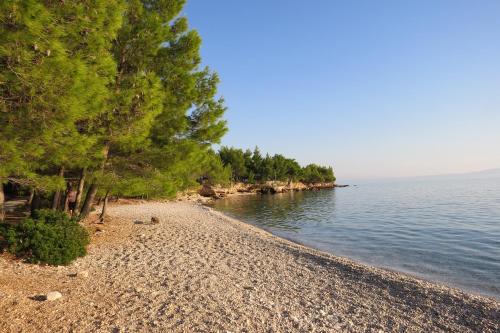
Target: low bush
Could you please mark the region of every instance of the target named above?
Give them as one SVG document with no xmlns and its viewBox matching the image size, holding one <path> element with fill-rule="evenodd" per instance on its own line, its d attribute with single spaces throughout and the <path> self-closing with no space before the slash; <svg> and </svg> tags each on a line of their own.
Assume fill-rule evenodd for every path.
<svg viewBox="0 0 500 333">
<path fill-rule="evenodd" d="M 65 213 L 48 210 L 39 210 L 34 212 L 32 218 L 25 219 L 19 224 L 2 230 L 3 236 L 7 244 L 8 251 L 20 257 L 24 257 L 31 262 L 40 263 L 46 263 L 52 265 L 66 265 L 78 257 L 86 255 L 86 247 L 89 242 L 89 237 L 85 228 L 78 224 L 75 219 L 70 219 Z"/>
</svg>

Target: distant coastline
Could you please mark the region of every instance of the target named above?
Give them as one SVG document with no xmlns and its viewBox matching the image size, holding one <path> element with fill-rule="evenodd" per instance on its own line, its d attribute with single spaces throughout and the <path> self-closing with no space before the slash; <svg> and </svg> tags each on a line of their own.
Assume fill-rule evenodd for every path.
<svg viewBox="0 0 500 333">
<path fill-rule="evenodd" d="M 370 183 L 393 182 L 419 181 L 436 180 L 458 180 L 456 181 L 467 179 L 500 179 L 500 168 L 493 168 L 489 169 L 469 172 L 464 172 L 436 174 L 413 176 L 380 177 L 378 178 L 343 178 L 348 180 L 349 183 L 363 183 L 361 184 Z"/>
</svg>

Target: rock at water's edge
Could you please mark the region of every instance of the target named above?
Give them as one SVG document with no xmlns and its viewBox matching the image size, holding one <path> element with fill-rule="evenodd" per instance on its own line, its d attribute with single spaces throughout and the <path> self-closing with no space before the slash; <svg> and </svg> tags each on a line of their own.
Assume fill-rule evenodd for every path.
<svg viewBox="0 0 500 333">
<path fill-rule="evenodd" d="M 206 184 L 205 184 L 199 192 L 200 195 L 206 197 L 212 197 L 216 196 L 216 193 L 214 189 L 210 186 Z"/>
</svg>

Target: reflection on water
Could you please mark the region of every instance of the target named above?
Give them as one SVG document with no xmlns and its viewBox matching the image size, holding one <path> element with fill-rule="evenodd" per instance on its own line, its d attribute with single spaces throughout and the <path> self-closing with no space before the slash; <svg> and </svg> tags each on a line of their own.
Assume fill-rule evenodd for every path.
<svg viewBox="0 0 500 333">
<path fill-rule="evenodd" d="M 440 180 L 431 180 L 409 183 L 368 184 L 353 187 L 330 190 L 298 192 L 273 195 L 253 195 L 233 197 L 215 202 L 215 208 L 244 221 L 257 225 L 278 235 L 334 254 L 349 257 L 369 264 L 398 270 L 463 288 L 472 291 L 500 298 L 500 179 L 483 179 L 458 181 Z"/>
</svg>

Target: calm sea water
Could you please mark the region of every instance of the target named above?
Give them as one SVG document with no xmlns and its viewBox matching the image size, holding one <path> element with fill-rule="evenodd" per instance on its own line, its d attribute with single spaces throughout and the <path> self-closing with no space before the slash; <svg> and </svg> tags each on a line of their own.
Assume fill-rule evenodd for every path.
<svg viewBox="0 0 500 333">
<path fill-rule="evenodd" d="M 500 178 L 450 180 L 436 179 L 407 182 L 374 183 L 329 190 L 300 192 L 272 195 L 244 196 L 229 198 L 216 202 L 214 208 L 236 218 L 261 227 L 277 235 L 333 254 L 351 258 L 371 265 L 397 270 L 480 294 L 500 298 Z"/>
</svg>

